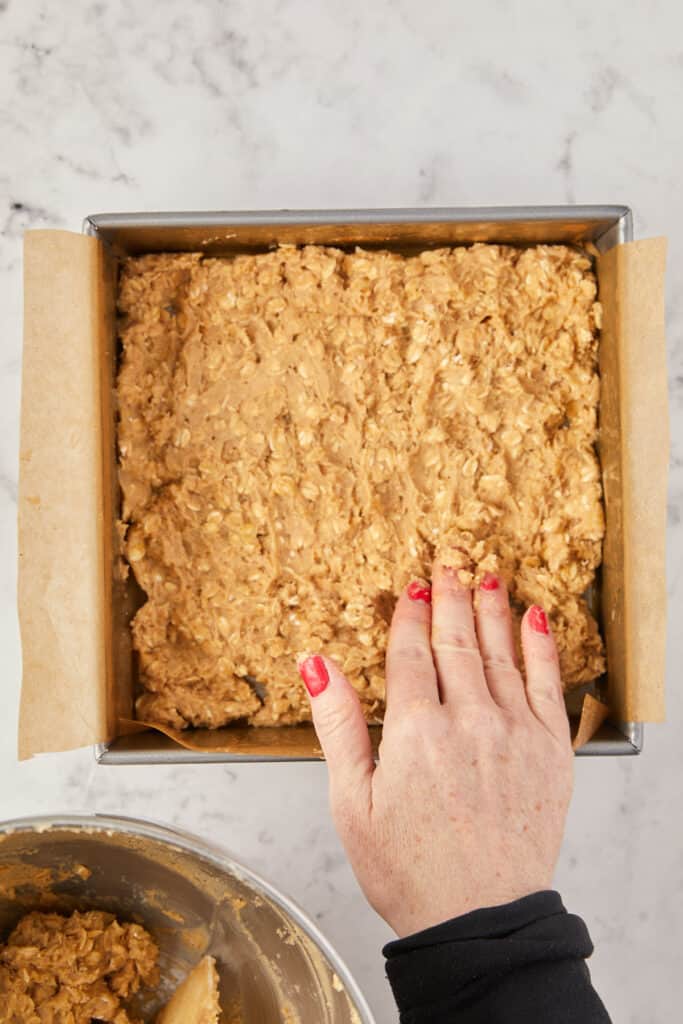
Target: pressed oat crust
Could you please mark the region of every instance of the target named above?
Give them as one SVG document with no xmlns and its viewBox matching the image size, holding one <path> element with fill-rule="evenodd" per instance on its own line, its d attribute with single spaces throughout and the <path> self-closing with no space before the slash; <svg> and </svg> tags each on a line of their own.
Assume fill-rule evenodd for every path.
<svg viewBox="0 0 683 1024">
<path fill-rule="evenodd" d="M 119 298 L 123 354 L 118 382 L 120 471 L 126 556 L 147 598 L 132 624 L 143 692 L 136 705 L 139 718 L 176 727 L 218 727 L 241 717 L 254 724 L 290 724 L 310 717 L 295 665 L 298 652 L 323 650 L 338 661 L 359 692 L 368 719 L 381 720 L 384 695 L 383 663 L 387 629 L 396 595 L 412 577 L 428 575 L 434 552 L 458 564 L 467 583 L 489 569 L 502 574 L 519 611 L 534 602 L 549 611 L 567 687 L 592 680 L 604 671 L 603 644 L 583 596 L 600 562 L 604 525 L 596 448 L 598 399 L 597 340 L 600 312 L 590 261 L 581 253 L 559 245 L 523 249 L 483 244 L 428 252 L 409 258 L 385 252 L 354 252 L 312 246 L 223 259 L 191 254 L 133 257 L 124 261 Z"/>
<path fill-rule="evenodd" d="M 159 979 L 157 966 L 158 948 L 146 930 L 135 923 L 120 924 L 113 915 L 99 911 L 90 911 L 83 913 L 75 912 L 68 917 L 55 913 L 34 912 L 23 917 L 0 949 L 0 1022 L 11 1024 L 91 1024 L 92 1020 L 122 1024 L 139 1024 L 139 1019 L 128 1014 L 124 1003 L 143 986 L 155 986 Z"/>
</svg>

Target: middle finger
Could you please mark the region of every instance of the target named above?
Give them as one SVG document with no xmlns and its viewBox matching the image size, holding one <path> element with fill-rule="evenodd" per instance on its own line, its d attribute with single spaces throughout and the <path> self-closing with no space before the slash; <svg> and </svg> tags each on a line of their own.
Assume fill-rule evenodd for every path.
<svg viewBox="0 0 683 1024">
<path fill-rule="evenodd" d="M 459 581 L 455 571 L 435 562 L 432 579 L 432 622 L 431 641 L 440 689 L 442 703 L 456 706 L 468 703 L 493 703 L 486 681 L 475 628 L 471 591 Z"/>
</svg>

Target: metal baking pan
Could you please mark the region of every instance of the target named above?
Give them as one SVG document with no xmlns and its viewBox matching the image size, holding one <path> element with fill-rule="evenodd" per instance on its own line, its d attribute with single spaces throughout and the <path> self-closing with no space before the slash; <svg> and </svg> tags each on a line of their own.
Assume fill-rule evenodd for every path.
<svg viewBox="0 0 683 1024">
<path fill-rule="evenodd" d="M 632 217 L 628 206 L 505 207 L 314 211 L 131 213 L 99 214 L 85 218 L 83 233 L 97 237 L 104 245 L 107 288 L 108 330 L 110 334 L 112 390 L 116 371 L 115 299 L 118 261 L 122 256 L 158 252 L 199 251 L 214 255 L 263 252 L 280 244 L 318 244 L 348 247 L 388 248 L 405 253 L 431 248 L 482 242 L 523 245 L 546 243 L 587 245 L 602 253 L 633 238 Z M 152 731 L 122 736 L 94 748 L 97 760 L 104 764 L 206 763 L 217 762 L 319 760 L 319 755 L 311 727 L 289 726 L 276 730 L 283 742 L 273 740 L 253 753 L 249 751 L 248 729 L 236 726 L 241 738 L 234 752 L 184 749 L 166 736 Z M 140 599 L 131 583 L 118 583 L 112 557 L 112 636 L 114 701 L 122 717 L 130 716 L 135 682 L 129 628 L 130 619 Z M 634 755 L 642 750 L 643 726 L 640 722 L 607 722 L 578 755 Z M 112 483 L 114 522 L 117 518 L 119 501 L 116 477 L 115 431 L 108 431 L 112 443 L 107 458 Z M 292 731 L 307 728 L 309 740 L 292 742 Z M 597 694 L 604 694 L 610 685 L 605 677 L 592 686 Z"/>
</svg>

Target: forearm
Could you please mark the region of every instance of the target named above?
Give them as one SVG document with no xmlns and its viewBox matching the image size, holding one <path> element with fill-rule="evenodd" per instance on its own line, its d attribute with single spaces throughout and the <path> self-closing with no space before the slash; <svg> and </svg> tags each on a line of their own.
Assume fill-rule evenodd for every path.
<svg viewBox="0 0 683 1024">
<path fill-rule="evenodd" d="M 539 1024 L 609 1024 L 609 1016 L 592 985 L 585 961 L 594 948 L 583 920 L 566 912 L 557 892 L 541 892 L 505 905 L 476 911 L 388 945 L 384 951 L 387 961 L 387 972 L 400 1012 L 401 1024 L 453 1024 L 457 1012 L 457 1024 L 512 1024 L 533 1021 Z"/>
</svg>

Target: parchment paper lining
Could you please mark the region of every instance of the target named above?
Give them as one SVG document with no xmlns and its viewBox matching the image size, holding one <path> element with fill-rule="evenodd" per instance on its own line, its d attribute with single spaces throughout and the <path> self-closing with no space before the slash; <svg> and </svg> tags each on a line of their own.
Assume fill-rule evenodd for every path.
<svg viewBox="0 0 683 1024">
<path fill-rule="evenodd" d="M 19 732 L 19 757 L 93 744 L 152 725 L 132 720 L 130 684 L 119 669 L 131 648 L 114 616 L 112 593 L 116 581 L 114 533 L 115 486 L 112 399 L 112 277 L 99 240 L 64 231 L 31 231 L 25 239 L 25 309 L 19 503 L 19 610 L 24 664 Z M 601 341 L 601 458 L 605 490 L 607 529 L 602 576 L 603 629 L 607 647 L 609 708 L 587 694 L 574 729 L 576 748 L 591 739 L 608 714 L 620 721 L 659 721 L 663 719 L 666 600 L 664 553 L 668 453 L 667 390 L 663 301 L 665 239 L 620 244 L 596 260 L 604 319 Z M 162 731 L 188 750 L 322 757 L 310 726 L 272 730 Z"/>
</svg>

